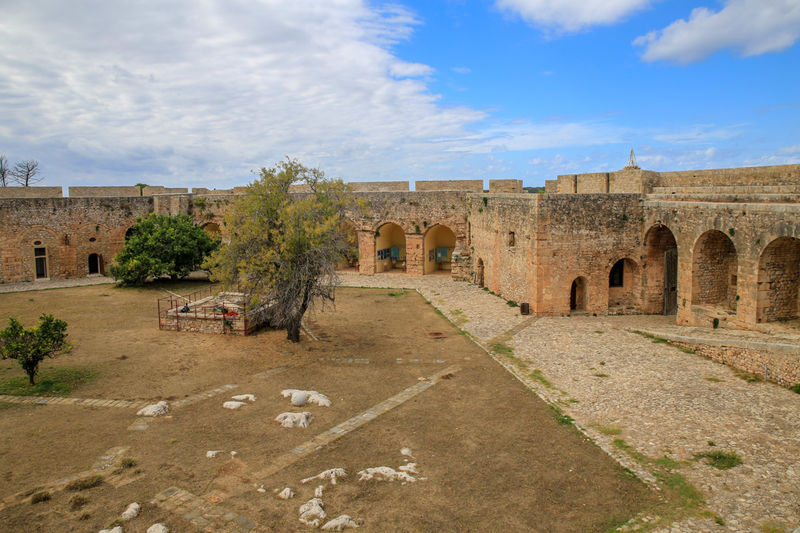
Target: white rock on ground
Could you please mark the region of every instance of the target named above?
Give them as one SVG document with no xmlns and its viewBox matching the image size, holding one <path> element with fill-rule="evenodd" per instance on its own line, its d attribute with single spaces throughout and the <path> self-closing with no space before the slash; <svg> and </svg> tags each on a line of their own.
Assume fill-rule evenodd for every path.
<svg viewBox="0 0 800 533">
<path fill-rule="evenodd" d="M 126 521 L 132 520 L 133 518 L 137 517 L 141 509 L 139 504 L 133 501 L 126 509 L 122 514 L 121 518 Z"/>
<path fill-rule="evenodd" d="M 358 472 L 359 477 L 359 481 L 363 481 L 375 479 L 393 481 L 398 480 L 404 482 L 415 482 L 417 479 L 405 472 L 399 472 L 390 467 L 382 466 L 377 467 L 371 467 Z"/>
<path fill-rule="evenodd" d="M 217 457 L 218 454 L 222 452 L 222 450 L 210 450 L 206 452 L 206 457 L 209 458 L 213 458 Z"/>
<path fill-rule="evenodd" d="M 323 496 L 324 489 L 324 485 L 320 485 L 316 487 L 314 494 L 315 497 L 320 498 Z"/>
<path fill-rule="evenodd" d="M 321 480 L 330 479 L 332 484 L 335 485 L 337 478 L 342 478 L 347 476 L 346 471 L 342 468 L 337 467 L 325 470 L 314 476 L 301 480 L 301 483 L 304 484 L 310 481 L 317 479 Z"/>
<path fill-rule="evenodd" d="M 156 523 L 151 526 L 147 529 L 146 533 L 169 533 L 169 530 L 167 526 L 161 523 Z"/>
<path fill-rule="evenodd" d="M 404 465 L 398 467 L 398 470 L 405 472 L 409 474 L 419 474 L 419 472 L 416 467 L 416 463 L 412 462 L 411 462 Z"/>
<path fill-rule="evenodd" d="M 285 500 L 293 498 L 295 494 L 291 489 L 290 487 L 286 487 L 280 493 L 279 492 L 277 497 Z"/>
<path fill-rule="evenodd" d="M 235 410 L 240 408 L 246 404 L 245 402 L 237 401 L 227 401 L 223 403 L 223 408 Z"/>
<path fill-rule="evenodd" d="M 327 396 L 316 391 L 312 390 L 287 389 L 282 391 L 283 398 L 291 397 L 292 404 L 296 406 L 301 406 L 307 403 L 316 403 L 317 405 L 326 407 L 331 405 L 331 403 Z"/>
<path fill-rule="evenodd" d="M 308 525 L 313 525 L 313 527 L 318 527 L 321 520 L 325 519 L 327 515 L 323 508 L 323 503 L 321 499 L 317 498 L 313 498 L 299 507 L 299 511 L 300 515 L 299 520 Z"/>
<path fill-rule="evenodd" d="M 284 427 L 290 428 L 295 427 L 300 427 L 307 428 L 314 416 L 309 412 L 296 413 L 292 412 L 286 412 L 278 415 L 275 419 L 277 421 Z"/>
<path fill-rule="evenodd" d="M 358 528 L 359 526 L 357 522 L 352 519 L 349 515 L 343 514 L 331 520 L 324 524 L 321 528 L 322 530 L 333 531 L 341 531 L 346 528 Z"/>
<path fill-rule="evenodd" d="M 256 401 L 256 397 L 252 394 L 242 394 L 233 396 L 232 397 L 233 400 L 245 402 L 244 401 L 254 402 Z"/>
<path fill-rule="evenodd" d="M 408 457 L 413 458 L 412 450 L 411 449 L 407 447 L 403 447 L 400 451 L 401 454 Z"/>
<path fill-rule="evenodd" d="M 123 533 L 122 527 L 121 526 L 117 526 L 111 529 L 106 529 L 100 530 L 100 532 L 98 533 Z"/>
<path fill-rule="evenodd" d="M 266 488 L 265 490 L 262 484 L 261 486 L 256 489 L 258 493 L 264 493 L 266 492 Z"/>
<path fill-rule="evenodd" d="M 165 401 L 159 401 L 158 403 L 145 406 L 137 412 L 137 416 L 142 416 L 155 417 L 163 415 L 167 413 L 170 409 L 169 404 Z"/>
</svg>

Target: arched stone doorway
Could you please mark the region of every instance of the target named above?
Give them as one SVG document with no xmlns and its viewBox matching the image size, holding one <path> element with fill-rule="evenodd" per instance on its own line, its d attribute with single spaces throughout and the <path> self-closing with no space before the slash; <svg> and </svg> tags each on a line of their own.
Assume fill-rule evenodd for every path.
<svg viewBox="0 0 800 533">
<path fill-rule="evenodd" d="M 425 234 L 423 243 L 424 253 L 424 265 L 423 274 L 428 274 L 438 271 L 451 271 L 453 251 L 456 245 L 456 237 L 452 230 L 443 225 L 438 224 L 429 228 Z"/>
<path fill-rule="evenodd" d="M 405 234 L 402 228 L 398 225 L 394 223 L 386 223 L 379 227 L 375 235 L 375 242 L 376 264 L 375 272 L 378 273 L 394 270 L 405 270 L 406 264 L 406 243 Z"/>
<path fill-rule="evenodd" d="M 800 239 L 788 237 L 782 237 L 772 241 L 763 251 L 759 260 L 757 290 L 757 322 L 767 322 L 796 319 L 800 316 L 798 308 L 798 293 L 800 289 Z"/>
<path fill-rule="evenodd" d="M 485 269 L 483 260 L 480 257 L 477 262 L 475 273 L 475 283 L 480 287 L 484 287 L 484 271 Z"/>
<path fill-rule="evenodd" d="M 90 275 L 95 274 L 102 274 L 103 272 L 102 258 L 98 253 L 93 253 L 88 256 L 88 272 Z"/>
<path fill-rule="evenodd" d="M 620 314 L 637 312 L 640 307 L 640 269 L 638 264 L 633 260 L 629 258 L 622 258 L 615 262 L 612 266 L 609 272 L 609 280 L 608 303 L 609 313 L 614 314 Z"/>
<path fill-rule="evenodd" d="M 736 249 L 730 238 L 722 232 L 717 230 L 711 230 L 703 233 L 696 241 L 692 256 L 692 304 L 723 308 L 727 310 L 736 310 L 737 276 L 738 261 Z"/>
<path fill-rule="evenodd" d="M 584 277 L 580 276 L 572 282 L 570 292 L 570 311 L 576 311 L 580 312 L 586 310 L 587 298 L 587 283 Z"/>
<path fill-rule="evenodd" d="M 676 240 L 671 230 L 664 225 L 658 224 L 650 228 L 645 237 L 645 250 L 643 275 L 644 279 L 643 311 L 647 313 L 658 313 L 669 315 L 677 313 L 678 265 L 678 253 Z"/>
<path fill-rule="evenodd" d="M 202 228 L 207 234 L 210 238 L 215 239 L 219 239 L 221 234 L 221 230 L 219 225 L 214 222 L 210 222 L 203 225 Z"/>
</svg>

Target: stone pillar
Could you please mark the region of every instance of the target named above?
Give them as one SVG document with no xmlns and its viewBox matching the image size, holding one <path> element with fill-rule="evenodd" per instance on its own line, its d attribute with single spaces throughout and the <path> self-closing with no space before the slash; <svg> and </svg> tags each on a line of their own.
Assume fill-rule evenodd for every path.
<svg viewBox="0 0 800 533">
<path fill-rule="evenodd" d="M 371 275 L 375 274 L 376 267 L 375 244 L 375 232 L 361 230 L 357 232 L 359 255 L 359 274 L 366 275 Z"/>
<path fill-rule="evenodd" d="M 424 251 L 423 242 L 423 235 L 419 234 L 406 234 L 406 274 L 414 276 L 422 276 L 424 273 L 424 260 L 423 255 Z"/>
</svg>

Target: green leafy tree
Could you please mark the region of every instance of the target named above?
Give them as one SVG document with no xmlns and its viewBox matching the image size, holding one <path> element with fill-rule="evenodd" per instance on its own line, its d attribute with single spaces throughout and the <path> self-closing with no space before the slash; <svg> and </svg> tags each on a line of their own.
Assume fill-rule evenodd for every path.
<svg viewBox="0 0 800 533">
<path fill-rule="evenodd" d="M 247 295 L 251 310 L 257 310 L 271 326 L 286 329 L 289 341 L 298 342 L 302 318 L 314 301 L 334 301 L 335 267 L 353 250 L 344 227 L 346 210 L 358 208 L 343 181 L 325 179 L 322 170 L 305 168 L 299 161 L 287 159 L 270 168 L 262 168 L 258 179 L 248 186 L 246 195 L 238 199 L 226 212 L 225 221 L 231 237 L 230 243 L 221 247 L 210 256 L 206 264 L 214 277 L 228 287 L 237 288 Z M 296 184 L 305 184 L 304 193 L 290 194 L 290 187 Z"/>
<path fill-rule="evenodd" d="M 212 240 L 202 228 L 195 226 L 190 215 L 169 216 L 151 213 L 147 218 L 140 218 L 127 239 L 121 252 L 114 257 L 117 264 L 110 268 L 110 274 L 124 285 L 142 285 L 150 278 L 158 278 L 167 275 L 174 279 L 184 277 L 201 266 L 204 258 L 218 246 L 219 241 Z"/>
<path fill-rule="evenodd" d="M 53 358 L 69 350 L 70 345 L 66 340 L 67 323 L 50 315 L 42 314 L 39 325 L 26 330 L 19 321 L 12 317 L 9 318 L 9 326 L 4 330 L 0 331 L 0 354 L 3 359 L 16 359 L 28 376 L 30 384 L 34 385 L 40 362 L 46 357 Z"/>
</svg>

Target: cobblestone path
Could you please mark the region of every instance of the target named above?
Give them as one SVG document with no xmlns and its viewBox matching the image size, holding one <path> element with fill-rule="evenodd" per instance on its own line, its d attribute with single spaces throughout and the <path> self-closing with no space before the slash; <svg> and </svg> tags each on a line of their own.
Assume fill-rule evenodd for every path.
<svg viewBox="0 0 800 533">
<path fill-rule="evenodd" d="M 679 463 L 675 469 L 702 492 L 708 508 L 722 518 L 723 526 L 711 518 L 687 518 L 660 530 L 664 532 L 795 531 L 800 525 L 800 396 L 775 384 L 748 382 L 726 366 L 631 332 L 637 329 L 657 330 L 694 338 L 730 336 L 754 342 L 771 342 L 771 337 L 753 332 L 725 332 L 675 326 L 672 317 L 648 316 L 603 317 L 523 317 L 501 299 L 473 285 L 440 276 L 411 277 L 397 274 L 368 276 L 342 274 L 342 285 L 371 287 L 416 288 L 452 321 L 489 349 L 494 342 L 502 342 L 514 349 L 514 355 L 526 362 L 529 374 L 536 370 L 541 379 L 524 379 L 540 396 L 555 404 L 604 449 L 619 458 L 621 441 L 652 459 L 667 457 Z M 695 458 L 695 454 L 716 451 L 735 451 L 744 463 L 728 470 L 719 470 Z M 780 343 L 797 343 L 799 336 L 789 333 L 780 335 Z M 512 371 L 515 364 L 503 364 Z"/>
</svg>

